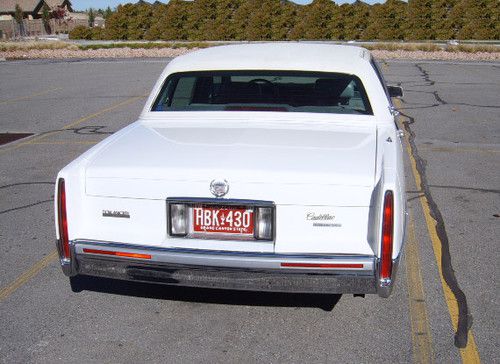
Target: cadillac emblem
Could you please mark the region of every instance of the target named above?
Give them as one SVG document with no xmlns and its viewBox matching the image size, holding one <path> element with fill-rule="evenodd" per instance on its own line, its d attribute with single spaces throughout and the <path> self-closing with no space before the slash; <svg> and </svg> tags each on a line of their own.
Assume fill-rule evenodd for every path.
<svg viewBox="0 0 500 364">
<path fill-rule="evenodd" d="M 227 180 L 223 180 L 215 179 L 211 181 L 210 186 L 210 192 L 217 198 L 221 198 L 227 194 L 229 190 L 229 184 Z"/>
</svg>

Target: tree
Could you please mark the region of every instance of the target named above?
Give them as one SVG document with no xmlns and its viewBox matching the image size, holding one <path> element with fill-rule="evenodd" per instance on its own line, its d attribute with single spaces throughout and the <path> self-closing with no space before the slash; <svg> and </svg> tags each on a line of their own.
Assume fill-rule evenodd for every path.
<svg viewBox="0 0 500 364">
<path fill-rule="evenodd" d="M 162 9 L 156 11 L 153 17 L 151 26 L 145 35 L 145 39 L 180 40 L 188 40 L 188 33 L 189 29 L 187 25 L 187 21 L 189 16 L 191 3 L 183 0 L 171 0 L 167 5 L 158 5 L 156 9 Z"/>
<path fill-rule="evenodd" d="M 388 0 L 381 4 L 370 5 L 360 0 L 356 0 L 353 4 L 338 5 L 332 0 L 313 0 L 311 4 L 302 6 L 288 0 L 171 0 L 167 5 L 157 1 L 153 5 L 144 1 L 133 4 L 120 5 L 113 13 L 109 7 L 102 13 L 106 20 L 106 30 L 96 35 L 113 39 L 216 40 L 277 40 L 316 39 L 379 40 L 475 38 L 480 39 L 499 39 L 500 28 L 498 0 Z"/>
<path fill-rule="evenodd" d="M 236 38 L 237 31 L 236 30 L 237 25 L 234 18 L 235 14 L 237 10 L 241 4 L 241 0 L 218 0 L 216 7 L 216 15 L 213 23 L 214 25 L 212 39 L 215 40 L 232 40 Z"/>
<path fill-rule="evenodd" d="M 363 35 L 368 25 L 370 18 L 370 5 L 367 4 L 361 1 L 357 0 L 352 4 L 342 4 L 340 7 L 341 15 L 344 20 L 343 35 L 345 40 L 359 40 Z"/>
<path fill-rule="evenodd" d="M 460 0 L 455 6 L 452 12 L 452 17 L 457 25 L 456 30 L 456 35 L 457 39 L 493 39 L 498 38 L 498 0 Z M 458 19 L 461 14 L 462 19 Z"/>
<path fill-rule="evenodd" d="M 299 11 L 298 20 L 292 33 L 292 37 L 295 39 L 302 39 L 317 40 L 332 39 L 333 37 L 332 29 L 331 25 L 335 18 L 336 9 L 337 5 L 331 0 L 315 0 L 310 4 L 305 6 Z"/>
<path fill-rule="evenodd" d="M 128 9 L 134 5 L 130 4 L 127 4 L 125 5 L 120 5 L 117 7 L 117 11 L 112 14 L 106 21 L 106 34 L 109 39 L 116 39 L 127 40 L 127 30 L 129 21 L 127 17 Z"/>
<path fill-rule="evenodd" d="M 87 13 L 88 15 L 88 25 L 91 29 L 94 25 L 95 19 L 95 14 L 93 9 L 91 8 L 89 8 Z"/>
<path fill-rule="evenodd" d="M 246 26 L 245 36 L 244 39 L 251 40 L 273 40 L 273 25 L 279 10 L 280 3 L 275 0 L 263 0 L 259 2 L 252 2 L 252 8 L 250 12 Z"/>
<path fill-rule="evenodd" d="M 370 23 L 363 35 L 363 39 L 392 40 L 402 40 L 405 36 L 405 25 L 407 17 L 407 4 L 400 0 L 388 0 L 383 4 L 376 4 L 371 7 L 370 16 Z"/>
<path fill-rule="evenodd" d="M 109 6 L 105 9 L 105 10 L 103 14 L 103 17 L 105 20 L 109 18 L 109 16 L 111 16 L 113 12 Z"/>
<path fill-rule="evenodd" d="M 20 4 L 17 4 L 16 3 L 15 8 L 14 18 L 17 23 L 19 27 L 19 31 L 21 36 L 25 36 L 24 22 L 23 19 L 24 19 L 23 10 L 19 5 Z"/>
<path fill-rule="evenodd" d="M 47 4 L 44 4 L 42 8 L 42 21 L 45 31 L 47 34 L 51 34 L 52 33 L 50 25 L 51 13 L 50 9 Z"/>
<path fill-rule="evenodd" d="M 456 4 L 457 0 L 433 0 L 431 8 L 431 24 L 432 34 L 434 39 L 444 40 L 453 39 L 455 32 L 452 25 L 451 13 L 453 8 Z"/>
<path fill-rule="evenodd" d="M 405 31 L 405 38 L 413 40 L 422 40 L 433 39 L 432 18 L 432 0 L 408 0 L 408 14 Z"/>
<path fill-rule="evenodd" d="M 281 0 L 277 9 L 277 13 L 274 14 L 274 20 L 272 24 L 272 40 L 285 40 L 291 38 L 291 33 L 296 24 L 298 20 L 297 14 L 298 10 L 298 5 L 290 2 Z"/>
<path fill-rule="evenodd" d="M 214 27 L 217 14 L 217 0 L 197 0 L 192 3 L 191 10 L 188 17 L 187 26 L 189 30 L 189 39 L 194 40 L 213 40 Z"/>
</svg>

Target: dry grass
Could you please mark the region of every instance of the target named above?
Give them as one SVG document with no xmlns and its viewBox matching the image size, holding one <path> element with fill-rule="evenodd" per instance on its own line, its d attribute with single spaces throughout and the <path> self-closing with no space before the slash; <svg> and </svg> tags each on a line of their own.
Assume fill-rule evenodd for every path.
<svg viewBox="0 0 500 364">
<path fill-rule="evenodd" d="M 438 45 L 431 43 L 375 43 L 373 44 L 362 44 L 362 48 L 363 47 L 369 50 L 376 50 L 397 51 L 401 50 L 408 51 L 421 51 L 430 52 L 441 51 L 443 48 Z"/>
<path fill-rule="evenodd" d="M 211 43 L 205 42 L 142 42 L 119 42 L 121 43 L 100 44 L 80 45 L 77 47 L 81 50 L 87 50 L 123 48 L 140 49 L 157 49 L 168 48 L 175 49 L 184 48 L 188 49 L 199 48 L 205 48 L 210 47 L 216 45 Z"/>
<path fill-rule="evenodd" d="M 432 43 L 391 43 L 375 43 L 371 44 L 367 43 L 362 43 L 361 46 L 370 50 L 400 51 L 413 51 L 436 52 L 442 51 L 449 52 L 481 53 L 495 53 L 500 52 L 500 47 L 493 45 L 469 44 L 450 45 L 444 44 L 441 45 Z"/>
<path fill-rule="evenodd" d="M 455 52 L 476 53 L 480 53 L 478 52 L 487 53 L 493 53 L 500 52 L 500 46 L 489 45 L 471 44 L 459 44 L 461 45 L 453 46 L 451 45 L 447 46 L 446 51 L 449 52 Z"/>
<path fill-rule="evenodd" d="M 7 52 L 11 51 L 28 50 L 42 50 L 53 49 L 55 50 L 60 49 L 64 49 L 77 50 L 78 48 L 76 45 L 68 43 L 57 41 L 31 41 L 27 42 L 0 42 L 0 51 Z"/>
<path fill-rule="evenodd" d="M 71 43 L 59 41 L 29 41 L 27 42 L 0 42 L 0 52 L 28 51 L 29 50 L 58 50 L 62 49 L 73 50 L 83 50 L 114 49 L 119 48 L 142 49 L 178 49 L 183 48 L 187 49 L 200 48 L 205 48 L 218 45 L 222 43 L 198 42 L 123 42 L 104 44 L 79 45 Z M 409 51 L 438 52 L 442 51 L 455 53 L 459 52 L 468 53 L 500 53 L 500 47 L 493 45 L 467 44 L 453 45 L 440 45 L 432 43 L 401 43 L 397 42 L 377 43 L 361 43 L 361 46 L 370 50 L 395 51 Z"/>
</svg>

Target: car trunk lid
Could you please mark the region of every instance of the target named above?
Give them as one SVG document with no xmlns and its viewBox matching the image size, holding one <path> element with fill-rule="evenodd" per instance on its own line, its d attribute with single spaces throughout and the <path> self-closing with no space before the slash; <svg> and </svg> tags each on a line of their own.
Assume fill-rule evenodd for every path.
<svg viewBox="0 0 500 364">
<path fill-rule="evenodd" d="M 226 179 L 231 187 L 225 198 L 270 200 L 278 204 L 330 204 L 350 206 L 367 206 L 375 178 L 376 126 L 331 126 L 324 128 L 241 127 L 178 127 L 139 124 L 134 133 L 126 134 L 108 146 L 89 162 L 86 171 L 86 191 L 88 195 L 99 196 L 150 199 L 163 199 L 182 196 L 212 197 L 208 186 L 213 179 Z"/>
</svg>

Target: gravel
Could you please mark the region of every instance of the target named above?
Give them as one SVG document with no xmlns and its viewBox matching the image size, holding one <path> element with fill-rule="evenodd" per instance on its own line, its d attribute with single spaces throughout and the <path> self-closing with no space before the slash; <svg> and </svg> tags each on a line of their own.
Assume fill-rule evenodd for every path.
<svg viewBox="0 0 500 364">
<path fill-rule="evenodd" d="M 121 58 L 174 57 L 196 50 L 196 48 L 191 49 L 183 48 L 132 49 L 130 48 L 113 48 L 111 49 L 81 50 L 61 49 L 40 49 L 5 51 L 0 51 L 0 59 L 54 59 L 77 58 Z M 478 52 L 474 53 L 464 52 L 454 52 L 438 51 L 432 52 L 399 50 L 395 51 L 377 50 L 373 50 L 372 53 L 376 58 L 383 59 L 400 59 L 423 60 L 448 60 L 471 61 L 496 61 L 500 60 L 500 52 Z"/>
<path fill-rule="evenodd" d="M 500 52 L 478 52 L 474 53 L 466 52 L 457 52 L 435 51 L 431 52 L 419 51 L 411 51 L 399 50 L 395 51 L 377 50 L 370 51 L 376 58 L 385 59 L 400 59 L 423 60 L 447 60 L 470 61 L 496 61 L 500 60 Z"/>
<path fill-rule="evenodd" d="M 187 53 L 196 49 L 178 48 L 137 49 L 125 48 L 112 48 L 110 49 L 82 50 L 60 49 L 48 49 L 36 50 L 38 49 L 8 51 L 0 52 L 0 58 L 3 57 L 7 59 L 54 59 L 77 58 L 135 58 L 158 57 L 175 57 Z"/>
</svg>

